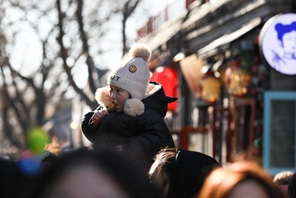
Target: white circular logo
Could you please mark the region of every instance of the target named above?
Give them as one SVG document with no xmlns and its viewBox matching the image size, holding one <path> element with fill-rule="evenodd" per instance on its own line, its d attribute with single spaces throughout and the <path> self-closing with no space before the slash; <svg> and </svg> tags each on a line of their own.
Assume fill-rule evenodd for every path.
<svg viewBox="0 0 296 198">
<path fill-rule="evenodd" d="M 265 59 L 272 68 L 281 73 L 289 75 L 293 75 L 296 74 L 296 14 L 289 13 L 287 14 L 280 14 L 273 17 L 266 22 L 263 27 L 260 33 L 259 40 L 261 51 Z"/>
</svg>

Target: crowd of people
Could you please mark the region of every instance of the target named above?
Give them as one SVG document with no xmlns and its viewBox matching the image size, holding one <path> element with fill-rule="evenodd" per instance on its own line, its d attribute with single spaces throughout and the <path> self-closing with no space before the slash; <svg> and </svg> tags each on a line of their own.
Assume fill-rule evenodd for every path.
<svg viewBox="0 0 296 198">
<path fill-rule="evenodd" d="M 164 119 L 167 112 L 167 104 L 178 99 L 165 95 L 162 85 L 156 82 L 150 82 L 150 74 L 147 63 L 151 55 L 151 50 L 144 44 L 135 44 L 130 51 L 131 60 L 112 71 L 108 78 L 107 87 L 99 88 L 95 94 L 98 103 L 98 108 L 85 114 L 81 124 L 83 134 L 92 142 L 92 146 L 63 151 L 57 154 L 46 150 L 40 156 L 14 161 L 0 159 L 0 198 L 15 198 L 19 197 L 26 198 L 91 198 L 95 197 L 106 198 L 220 198 L 244 198 L 248 197 L 257 198 L 296 198 L 296 174 L 289 172 L 282 173 L 274 177 L 270 175 L 261 167 L 253 162 L 242 160 L 223 166 L 214 158 L 203 153 L 176 148 L 173 139 Z"/>
<path fill-rule="evenodd" d="M 0 197 L 7 198 L 15 198 L 19 197 L 26 198 L 91 198 L 96 197 L 109 198 L 139 198 L 238 198 L 295 198 L 296 176 L 295 172 L 285 171 L 281 172 L 274 176 L 266 172 L 262 167 L 251 161 L 237 161 L 223 166 L 213 158 L 200 152 L 186 150 L 167 147 L 159 151 L 155 156 L 154 161 L 150 168 L 149 172 L 145 172 L 141 164 L 132 157 L 123 153 L 110 149 L 90 150 L 87 148 L 80 148 L 62 153 L 57 156 L 41 161 L 42 169 L 36 174 L 27 174 L 20 169 L 17 161 L 12 161 L 0 159 Z"/>
</svg>

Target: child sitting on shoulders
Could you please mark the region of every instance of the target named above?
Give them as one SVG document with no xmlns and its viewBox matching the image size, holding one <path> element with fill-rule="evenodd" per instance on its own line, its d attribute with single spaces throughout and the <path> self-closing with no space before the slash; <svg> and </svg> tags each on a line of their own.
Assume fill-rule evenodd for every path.
<svg viewBox="0 0 296 198">
<path fill-rule="evenodd" d="M 151 56 L 151 52 L 148 46 L 144 44 L 135 44 L 130 51 L 131 59 L 124 65 L 112 71 L 108 78 L 108 87 L 98 89 L 96 95 L 99 105 L 97 109 L 86 114 L 82 122 L 82 130 L 84 134 L 93 144 L 94 149 L 109 148 L 121 151 L 137 159 L 142 162 L 147 171 L 153 162 L 153 157 L 160 149 L 168 146 L 174 148 L 174 142 L 170 132 L 164 120 L 168 108 L 167 104 L 178 99 L 166 96 L 162 85 L 156 82 L 149 82 L 150 78 L 150 72 L 147 63 Z M 109 91 L 109 100 L 106 96 L 106 90 Z"/>
</svg>

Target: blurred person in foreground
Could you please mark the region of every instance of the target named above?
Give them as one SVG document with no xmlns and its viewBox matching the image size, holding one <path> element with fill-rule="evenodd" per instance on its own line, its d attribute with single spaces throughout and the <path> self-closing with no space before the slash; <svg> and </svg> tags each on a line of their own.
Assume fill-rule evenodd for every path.
<svg viewBox="0 0 296 198">
<path fill-rule="evenodd" d="M 32 187 L 28 197 L 33 198 L 96 198 L 161 198 L 161 193 L 154 185 L 150 183 L 145 173 L 140 170 L 138 165 L 134 162 L 116 152 L 108 150 L 94 151 L 90 151 L 85 148 L 81 148 L 76 150 L 71 151 L 61 154 L 58 159 L 45 168 L 43 170 Z"/>
<path fill-rule="evenodd" d="M 155 156 L 155 160 L 150 169 L 149 175 L 151 182 L 155 184 L 162 190 L 164 197 L 169 198 L 191 198 L 198 193 L 203 183 L 206 176 L 215 168 L 221 166 L 215 159 L 205 154 L 199 152 L 186 150 L 182 149 L 170 148 L 167 147 L 159 151 L 159 153 Z"/>
<path fill-rule="evenodd" d="M 41 170 L 51 164 L 57 157 L 57 156 L 49 151 L 45 150 L 47 140 L 47 136 L 45 131 L 39 127 L 32 127 L 28 132 L 25 137 L 26 143 L 26 148 L 20 151 L 15 159 L 8 159 L 0 157 L 0 198 L 12 198 L 25 197 L 30 186 L 35 180 Z"/>
<path fill-rule="evenodd" d="M 42 169 L 46 167 L 58 157 L 46 151 L 40 155 L 36 156 L 31 155 L 27 149 L 19 159 L 11 160 L 13 159 L 5 159 L 0 157 L 0 198 L 16 198 L 23 197 L 27 192 L 29 187 L 35 180 L 38 175 Z"/>
<path fill-rule="evenodd" d="M 18 161 L 13 160 L 0 158 L 0 197 L 3 198 L 16 198 L 21 197 L 25 194 L 27 193 L 28 186 L 32 184 L 30 183 L 33 182 L 35 178 L 35 175 L 26 174 L 26 173 L 19 169 Z"/>
<path fill-rule="evenodd" d="M 204 184 L 197 198 L 284 198 L 283 193 L 273 181 L 272 177 L 261 167 L 253 162 L 247 161 L 237 161 L 223 168 L 218 168 L 212 171 L 206 179 Z"/>
<path fill-rule="evenodd" d="M 290 198 L 296 198 L 296 173 L 294 173 L 290 181 L 289 182 L 287 192 L 287 197 Z"/>
<path fill-rule="evenodd" d="M 292 179 L 292 178 L 294 174 L 294 172 L 290 171 L 282 171 L 278 173 L 274 176 L 273 181 L 277 184 L 284 194 L 285 195 L 287 195 L 288 185 Z"/>
</svg>

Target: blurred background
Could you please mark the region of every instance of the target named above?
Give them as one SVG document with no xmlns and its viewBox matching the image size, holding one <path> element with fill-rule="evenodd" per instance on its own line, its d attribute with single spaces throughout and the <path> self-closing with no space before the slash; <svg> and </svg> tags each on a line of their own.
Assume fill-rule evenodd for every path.
<svg viewBox="0 0 296 198">
<path fill-rule="evenodd" d="M 106 85 L 106 77 L 111 69 L 117 67 L 127 58 L 126 54 L 134 42 L 146 43 L 152 50 L 152 56 L 148 65 L 151 72 L 151 80 L 162 83 L 167 95 L 178 97 L 178 101 L 169 105 L 166 121 L 171 131 L 177 146 L 186 149 L 204 152 L 214 157 L 223 164 L 232 161 L 237 154 L 242 154 L 262 165 L 274 175 L 282 169 L 294 170 L 296 166 L 295 131 L 296 78 L 295 74 L 288 74 L 272 69 L 262 54 L 261 41 L 265 29 L 264 25 L 275 16 L 285 13 L 296 13 L 296 0 L 171 0 L 163 1 L 139 0 L 0 0 L 0 114 L 0 155 L 9 158 L 17 158 L 20 152 L 26 149 L 25 137 L 31 127 L 38 126 L 43 128 L 50 137 L 46 148 L 57 154 L 67 148 L 74 148 L 91 145 L 81 133 L 80 124 L 83 115 L 97 106 L 94 96 L 96 88 Z"/>
<path fill-rule="evenodd" d="M 0 0 L 0 7 L 1 11 L 0 48 L 1 76 L 0 80 L 1 96 L 0 109 L 1 113 L 0 126 L 0 154 L 15 155 L 20 150 L 25 148 L 25 136 L 29 128 L 35 126 L 41 126 L 56 140 L 68 146 L 72 146 L 72 131 L 78 127 L 83 110 L 81 109 L 81 115 L 73 115 L 73 99 L 92 109 L 97 105 L 93 98 L 94 90 L 100 86 L 104 75 L 110 69 L 119 66 L 122 57 L 129 49 L 130 45 L 134 43 L 137 36 L 137 31 L 149 18 L 164 9 L 171 1 L 156 1 L 152 3 L 144 0 L 130 1 L 102 0 L 98 1 L 86 0 L 71 1 L 49 0 L 40 1 L 36 0 L 17 1 L 11 0 Z"/>
</svg>

